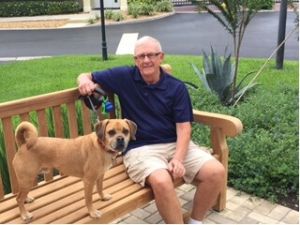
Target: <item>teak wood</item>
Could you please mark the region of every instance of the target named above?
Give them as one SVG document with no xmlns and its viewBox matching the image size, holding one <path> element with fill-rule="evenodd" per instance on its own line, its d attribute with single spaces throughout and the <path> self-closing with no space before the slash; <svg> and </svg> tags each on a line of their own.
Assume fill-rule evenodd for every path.
<svg viewBox="0 0 300 225">
<path fill-rule="evenodd" d="M 34 216 L 32 223 L 38 223 L 42 224 L 51 223 L 108 223 L 131 211 L 144 205 L 153 199 L 153 194 L 150 188 L 144 188 L 132 181 L 127 174 L 121 158 L 119 158 L 117 164 L 105 174 L 104 187 L 108 193 L 112 193 L 112 198 L 109 202 L 101 201 L 95 191 L 93 197 L 95 208 L 100 209 L 103 215 L 100 219 L 93 219 L 89 217 L 84 201 L 83 184 L 79 178 L 65 176 L 54 169 L 52 173 L 38 176 L 30 195 L 35 198 L 35 201 L 26 205 Z M 18 191 L 18 187 L 15 175 L 12 166 L 12 160 L 17 150 L 14 137 L 14 131 L 20 121 L 27 120 L 31 121 L 37 125 L 40 135 L 47 136 L 49 135 L 59 137 L 75 137 L 79 135 L 79 130 L 81 130 L 81 134 L 87 134 L 93 131 L 91 113 L 79 98 L 79 93 L 77 88 L 65 90 L 9 102 L 0 104 L 0 130 L 3 136 L 3 143 L 0 147 L 6 152 L 6 160 L 10 182 L 11 193 L 5 193 L 4 182 L 0 178 L 0 223 L 24 223 L 20 218 L 15 195 Z M 209 126 L 211 131 L 211 146 L 214 156 L 224 165 L 227 171 L 228 165 L 228 155 L 229 151 L 225 137 L 234 137 L 242 132 L 242 124 L 240 120 L 234 117 L 225 115 L 194 110 L 194 118 L 195 122 Z M 215 210 L 220 211 L 225 208 L 227 179 L 225 183 L 214 208 Z M 176 187 L 182 184 L 182 180 L 174 182 Z M 108 117 L 115 118 L 117 113 L 113 112 Z M 114 103 L 112 94 L 108 97 Z M 104 114 L 99 116 L 104 119 Z"/>
</svg>

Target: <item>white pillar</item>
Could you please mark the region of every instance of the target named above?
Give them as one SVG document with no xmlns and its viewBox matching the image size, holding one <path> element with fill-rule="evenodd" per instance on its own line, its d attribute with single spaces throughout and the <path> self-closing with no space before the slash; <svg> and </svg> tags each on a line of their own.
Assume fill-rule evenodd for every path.
<svg viewBox="0 0 300 225">
<path fill-rule="evenodd" d="M 91 10 L 91 0 L 83 0 L 83 12 L 90 12 Z"/>
<path fill-rule="evenodd" d="M 120 10 L 123 11 L 127 11 L 128 9 L 128 7 L 127 0 L 120 0 Z"/>
</svg>

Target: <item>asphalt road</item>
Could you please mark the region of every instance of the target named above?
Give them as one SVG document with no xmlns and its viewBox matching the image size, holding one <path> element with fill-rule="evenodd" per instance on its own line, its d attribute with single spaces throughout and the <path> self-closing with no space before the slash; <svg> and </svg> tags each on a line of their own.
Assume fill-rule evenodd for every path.
<svg viewBox="0 0 300 225">
<path fill-rule="evenodd" d="M 150 35 L 158 38 L 161 42 L 165 52 L 168 54 L 177 54 L 200 55 L 202 50 L 209 50 L 211 45 L 222 54 L 226 45 L 232 47 L 232 38 L 218 22 L 215 18 L 208 14 L 185 13 L 183 14 L 176 14 L 162 19 L 145 22 L 117 25 L 112 25 L 106 26 L 107 44 L 109 54 L 114 54 L 123 33 L 138 33 L 140 37 L 144 35 Z M 97 54 L 101 55 L 101 33 L 100 26 L 63 29 L 39 30 L 16 30 L 0 31 L 0 58 L 7 57 L 38 56 L 51 56 L 77 54 Z M 277 39 L 279 12 L 259 12 L 253 19 L 247 28 L 241 50 L 241 57 L 251 57 L 268 58 L 277 45 Z M 295 60 L 299 59 L 299 53 L 298 32 L 295 32 L 288 41 L 285 46 L 285 58 Z M 295 26 L 294 22 L 295 14 L 291 12 L 288 12 L 286 33 L 292 30 Z"/>
</svg>

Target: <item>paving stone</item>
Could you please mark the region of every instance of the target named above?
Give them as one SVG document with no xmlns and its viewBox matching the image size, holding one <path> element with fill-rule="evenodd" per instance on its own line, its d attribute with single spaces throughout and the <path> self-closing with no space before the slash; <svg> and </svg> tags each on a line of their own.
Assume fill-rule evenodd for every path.
<svg viewBox="0 0 300 225">
<path fill-rule="evenodd" d="M 292 210 L 284 206 L 279 205 L 275 205 L 277 206 L 267 215 L 270 217 L 275 219 L 279 221 L 283 219 L 288 213 L 289 212 Z"/>
<path fill-rule="evenodd" d="M 262 203 L 262 199 L 260 199 L 256 197 L 249 197 L 249 199 L 243 203 L 243 206 L 251 210 L 252 210 L 257 207 Z"/>
<path fill-rule="evenodd" d="M 237 209 L 241 206 L 236 203 L 231 201 L 230 202 L 229 200 L 226 204 L 226 208 L 233 211 L 237 210 Z"/>
<path fill-rule="evenodd" d="M 268 215 L 276 206 L 276 204 L 270 202 L 263 199 L 261 202 L 262 203 L 255 208 L 254 209 L 254 210 L 252 211 L 257 212 L 264 215 Z"/>
<path fill-rule="evenodd" d="M 237 191 L 235 189 L 228 187 L 227 190 L 226 199 L 229 200 L 233 197 L 237 195 Z"/>
<path fill-rule="evenodd" d="M 224 210 L 222 214 L 223 215 L 226 217 L 235 221 L 238 223 L 246 217 L 247 217 L 248 214 L 251 213 L 251 210 L 242 206 L 233 211 L 231 210 Z"/>
<path fill-rule="evenodd" d="M 264 215 L 257 212 L 252 212 L 247 216 L 250 218 L 256 220 L 260 223 L 267 224 L 274 224 L 280 222 L 276 220 Z"/>
<path fill-rule="evenodd" d="M 194 197 L 194 193 L 195 195 L 194 191 L 190 191 L 192 192 L 187 192 L 181 196 L 181 198 L 186 200 L 187 201 L 192 201 Z"/>
<path fill-rule="evenodd" d="M 249 200 L 250 196 L 247 194 L 245 194 L 241 192 L 242 193 L 239 193 L 230 199 L 230 202 L 236 203 L 236 204 L 241 206 L 242 205 Z"/>
<path fill-rule="evenodd" d="M 224 215 L 220 215 L 219 213 L 215 212 L 211 214 L 210 214 L 208 219 L 214 222 L 214 223 L 223 224 L 234 224 L 237 222 L 233 220 L 225 217 Z"/>
<path fill-rule="evenodd" d="M 159 213 L 157 212 L 153 214 L 144 220 L 148 223 L 153 224 L 159 223 L 162 219 Z"/>
<path fill-rule="evenodd" d="M 294 210 L 291 210 L 285 217 L 282 221 L 282 222 L 290 224 L 299 224 L 299 212 Z"/>
<path fill-rule="evenodd" d="M 141 219 L 145 219 L 145 218 L 150 216 L 151 214 L 151 213 L 143 209 L 136 209 L 138 210 L 134 210 L 131 214 L 136 217 Z"/>
<path fill-rule="evenodd" d="M 194 189 L 195 189 L 195 186 L 190 184 L 184 184 L 180 186 L 176 189 L 178 189 L 181 190 L 185 192 L 189 192 Z"/>
<path fill-rule="evenodd" d="M 182 206 L 182 208 L 188 211 L 192 211 L 191 210 L 193 206 L 193 202 L 192 201 L 188 201 L 187 203 Z"/>
<path fill-rule="evenodd" d="M 132 215 L 131 216 L 127 218 L 124 220 L 123 219 L 123 223 L 130 224 L 144 224 L 148 223 L 143 220 L 136 217 Z"/>
<path fill-rule="evenodd" d="M 249 218 L 248 216 L 244 218 L 238 223 L 241 224 L 257 224 L 260 223 L 256 220 L 252 218 Z"/>
<path fill-rule="evenodd" d="M 150 201 L 152 202 L 150 203 L 146 206 L 143 208 L 145 210 L 149 212 L 149 213 L 153 213 L 157 211 L 157 209 L 156 205 L 154 201 Z"/>
</svg>

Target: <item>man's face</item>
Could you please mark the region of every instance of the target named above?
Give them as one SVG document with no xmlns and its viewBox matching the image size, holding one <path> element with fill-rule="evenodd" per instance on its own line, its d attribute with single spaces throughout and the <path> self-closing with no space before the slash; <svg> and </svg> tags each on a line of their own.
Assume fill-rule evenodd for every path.
<svg viewBox="0 0 300 225">
<path fill-rule="evenodd" d="M 160 65 L 163 60 L 164 56 L 164 53 L 160 51 L 160 50 L 156 43 L 152 42 L 146 42 L 136 47 L 135 52 L 135 58 L 134 56 L 136 66 L 138 67 L 142 75 L 145 80 L 156 78 L 160 73 Z"/>
</svg>

